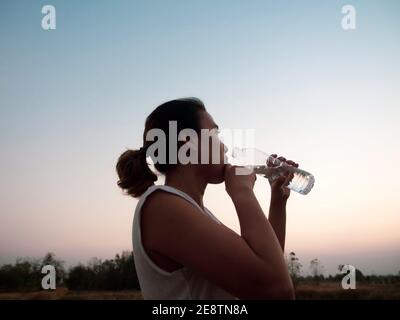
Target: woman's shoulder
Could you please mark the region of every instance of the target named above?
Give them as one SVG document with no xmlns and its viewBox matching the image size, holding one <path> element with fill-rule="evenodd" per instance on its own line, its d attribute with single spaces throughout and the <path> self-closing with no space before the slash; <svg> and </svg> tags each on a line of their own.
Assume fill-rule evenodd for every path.
<svg viewBox="0 0 400 320">
<path fill-rule="evenodd" d="M 142 210 L 146 210 L 146 209 L 150 208 L 157 211 L 160 209 L 162 209 L 167 205 L 173 204 L 177 202 L 180 198 L 177 194 L 169 192 L 163 187 L 158 187 L 151 191 L 151 193 L 147 195 L 145 200 L 142 206 Z"/>
<path fill-rule="evenodd" d="M 147 225 L 152 225 L 152 229 L 154 230 L 153 226 L 157 226 L 167 222 L 171 222 L 179 217 L 180 212 L 187 210 L 188 204 L 186 200 L 182 198 L 178 195 L 170 192 L 165 192 L 165 189 L 161 188 L 157 188 L 150 193 L 146 198 L 141 208 L 141 212 L 142 224 Z"/>
<path fill-rule="evenodd" d="M 165 239 L 169 237 L 171 233 L 183 233 L 186 229 L 191 216 L 202 215 L 193 205 L 178 195 L 160 190 L 155 190 L 147 197 L 141 209 L 141 220 L 142 240 L 147 250 L 153 250 L 159 252 L 161 247 L 166 245 Z"/>
</svg>

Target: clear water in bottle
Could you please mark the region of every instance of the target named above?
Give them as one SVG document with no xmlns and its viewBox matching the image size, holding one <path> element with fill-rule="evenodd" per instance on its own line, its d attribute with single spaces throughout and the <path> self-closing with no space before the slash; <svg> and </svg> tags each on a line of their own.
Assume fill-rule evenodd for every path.
<svg viewBox="0 0 400 320">
<path fill-rule="evenodd" d="M 262 175 L 267 178 L 272 182 L 283 175 L 294 174 L 287 188 L 304 195 L 308 194 L 314 186 L 315 180 L 314 176 L 308 172 L 290 165 L 274 157 L 270 156 L 264 152 L 254 148 L 234 148 L 232 151 L 232 164 L 246 167 L 252 169 L 257 174 Z"/>
</svg>

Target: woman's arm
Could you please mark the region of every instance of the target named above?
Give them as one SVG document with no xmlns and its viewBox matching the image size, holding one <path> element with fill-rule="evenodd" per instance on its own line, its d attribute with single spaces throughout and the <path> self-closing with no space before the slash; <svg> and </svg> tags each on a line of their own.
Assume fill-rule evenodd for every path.
<svg viewBox="0 0 400 320">
<path fill-rule="evenodd" d="M 271 199 L 269 213 L 269 221 L 277 237 L 281 247 L 281 248 L 284 253 L 285 247 L 286 225 L 286 201 L 275 200 L 272 196 Z"/>
<path fill-rule="evenodd" d="M 293 177 L 291 173 L 281 177 L 273 182 L 270 182 L 271 188 L 271 197 L 269 213 L 269 221 L 277 237 L 281 247 L 283 252 L 285 248 L 286 226 L 286 207 L 287 201 L 290 195 L 290 190 L 286 187 L 290 182 Z M 293 166 L 298 167 L 298 163 L 296 163 L 290 160 L 287 160 L 283 157 L 279 157 L 280 161 L 284 161 L 288 164 Z M 272 157 L 276 157 L 275 153 Z M 268 166 L 272 166 L 269 162 Z"/>
<path fill-rule="evenodd" d="M 185 200 L 177 196 L 157 191 L 150 195 L 142 209 L 142 234 L 147 245 L 146 249 L 162 254 L 194 271 L 213 283 L 219 286 L 240 299 L 294 299 L 293 287 L 279 243 L 271 226 L 264 214 L 252 190 L 255 176 L 234 177 L 234 168 L 228 167 L 225 181 L 228 193 L 231 197 L 236 209 L 240 223 L 242 236 L 240 236 L 225 226 L 216 223 Z"/>
</svg>

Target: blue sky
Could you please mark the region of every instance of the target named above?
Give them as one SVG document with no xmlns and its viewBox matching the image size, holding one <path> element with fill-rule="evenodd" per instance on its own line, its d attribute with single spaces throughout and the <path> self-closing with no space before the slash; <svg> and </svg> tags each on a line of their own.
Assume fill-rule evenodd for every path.
<svg viewBox="0 0 400 320">
<path fill-rule="evenodd" d="M 299 162 L 301 167 L 315 175 L 317 184 L 308 196 L 292 194 L 289 205 L 287 249 L 297 252 L 305 267 L 312 258 L 319 257 L 330 273 L 345 260 L 368 272 L 394 273 L 400 270 L 400 224 L 397 182 L 400 177 L 393 164 L 399 158 L 400 74 L 400 2 L 396 1 L 172 1 L 3 1 L 0 5 L 0 140 L 2 151 L 0 162 L 0 263 L 22 256 L 37 256 L 51 250 L 72 263 L 86 260 L 93 256 L 108 257 L 124 249 L 131 249 L 130 230 L 135 200 L 123 197 L 116 187 L 115 160 L 124 149 L 140 147 L 145 117 L 160 103 L 176 97 L 193 96 L 200 97 L 221 128 L 255 128 L 258 147 L 270 153 L 278 153 Z M 208 187 L 206 194 L 206 205 L 229 226 L 238 231 L 237 219 L 223 185 Z M 345 31 L 341 28 L 341 9 L 346 3 L 356 7 L 357 30 Z M 56 9 L 57 28 L 48 32 L 41 28 L 41 7 L 51 3 Z M 263 206 L 267 212 L 269 191 L 267 183 L 258 178 L 256 189 Z"/>
</svg>

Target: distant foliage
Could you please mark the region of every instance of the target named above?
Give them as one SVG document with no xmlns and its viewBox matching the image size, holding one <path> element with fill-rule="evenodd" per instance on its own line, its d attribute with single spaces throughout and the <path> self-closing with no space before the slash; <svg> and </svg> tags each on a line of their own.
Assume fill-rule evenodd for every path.
<svg viewBox="0 0 400 320">
<path fill-rule="evenodd" d="M 131 289 L 140 290 L 139 284 L 134 264 L 133 256 L 132 252 L 124 251 L 121 255 L 117 254 L 114 259 L 102 261 L 96 258 L 91 259 L 87 266 L 81 265 L 76 266 L 70 269 L 65 282 L 69 289 L 78 290 L 124 290 Z"/>
<path fill-rule="evenodd" d="M 324 267 L 321 263 L 316 257 L 315 259 L 311 260 L 310 263 L 310 271 L 313 278 L 317 283 L 320 281 L 322 281 L 324 278 L 324 274 L 323 276 L 324 271 Z"/>
<path fill-rule="evenodd" d="M 80 264 L 71 268 L 67 272 L 64 268 L 64 262 L 60 260 L 52 253 L 48 253 L 41 259 L 17 259 L 16 263 L 4 265 L 0 267 L 0 291 L 35 291 L 42 290 L 41 285 L 41 280 L 46 275 L 41 273 L 41 270 L 44 265 L 52 265 L 56 268 L 57 286 L 64 286 L 72 290 L 90 290 L 97 291 L 108 290 L 112 291 L 127 290 L 140 290 L 134 262 L 133 253 L 125 250 L 122 254 L 117 254 L 114 259 L 103 261 L 97 258 L 92 258 L 86 265 Z M 295 286 L 305 283 L 319 284 L 325 282 L 335 282 L 340 283 L 344 276 L 341 272 L 343 265 L 338 265 L 338 274 L 325 277 L 323 273 L 324 268 L 318 259 L 313 259 L 310 263 L 310 275 L 303 276 L 301 270 L 302 266 L 298 258 L 294 252 L 291 252 L 287 259 L 288 269 Z M 395 275 L 364 275 L 360 270 L 356 269 L 356 278 L 357 284 L 361 283 L 372 284 L 382 284 L 386 285 L 395 284 L 400 284 L 400 272 Z"/>
<path fill-rule="evenodd" d="M 19 258 L 14 265 L 8 264 L 0 267 L 0 290 L 6 290 L 29 291 L 41 290 L 41 279 L 45 274 L 40 273 L 44 265 L 53 265 L 57 271 L 57 276 L 56 281 L 58 285 L 62 285 L 65 272 L 63 265 L 65 265 L 63 261 L 57 259 L 53 253 L 47 253 L 44 258 L 35 260 L 26 258 L 24 259 Z"/>
<path fill-rule="evenodd" d="M 123 290 L 128 289 L 140 290 L 139 284 L 134 264 L 133 253 L 125 251 L 121 255 L 117 254 L 114 259 L 102 261 L 96 258 L 92 258 L 87 265 L 79 265 L 71 268 L 67 273 L 64 268 L 64 262 L 57 259 L 53 253 L 46 254 L 43 258 L 38 260 L 26 259 L 18 259 L 14 265 L 8 264 L 0 267 L 0 291 L 33 291 L 42 290 L 41 281 L 45 274 L 40 273 L 44 265 L 53 265 L 56 270 L 56 280 L 57 286 L 65 286 L 70 289 L 81 290 Z"/>
<path fill-rule="evenodd" d="M 292 279 L 294 286 L 296 287 L 301 276 L 301 271 L 302 265 L 294 252 L 290 252 L 287 262 L 289 273 Z"/>
</svg>

